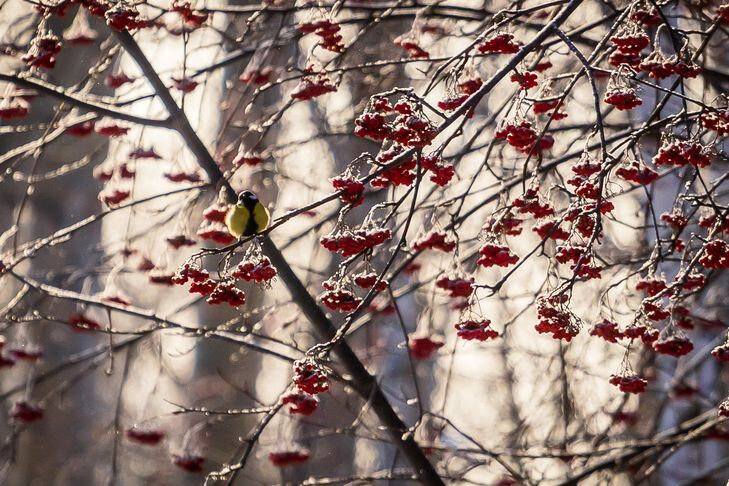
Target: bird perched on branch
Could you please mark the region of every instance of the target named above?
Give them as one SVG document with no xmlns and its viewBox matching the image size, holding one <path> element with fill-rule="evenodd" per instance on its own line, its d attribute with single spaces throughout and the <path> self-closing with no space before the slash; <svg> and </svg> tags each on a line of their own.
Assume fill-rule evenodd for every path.
<svg viewBox="0 0 729 486">
<path fill-rule="evenodd" d="M 248 191 L 243 191 L 238 196 L 237 204 L 230 208 L 226 215 L 225 222 L 230 233 L 237 238 L 254 235 L 263 232 L 268 226 L 270 222 L 270 213 L 261 203 L 255 193 Z"/>
</svg>

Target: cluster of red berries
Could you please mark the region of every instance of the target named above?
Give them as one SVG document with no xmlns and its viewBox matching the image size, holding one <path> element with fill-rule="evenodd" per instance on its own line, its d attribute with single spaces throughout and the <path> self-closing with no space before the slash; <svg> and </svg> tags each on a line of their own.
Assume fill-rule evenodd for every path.
<svg viewBox="0 0 729 486">
<path fill-rule="evenodd" d="M 345 203 L 349 204 L 353 206 L 358 206 L 362 204 L 364 200 L 363 194 L 366 186 L 358 180 L 350 176 L 339 176 L 329 179 L 335 191 L 343 191 L 340 196 L 340 200 Z"/>
<path fill-rule="evenodd" d="M 559 99 L 553 99 L 551 100 L 538 100 L 533 103 L 531 107 L 532 112 L 537 115 L 542 114 L 549 113 L 561 104 Z"/>
<path fill-rule="evenodd" d="M 241 279 L 249 282 L 253 281 L 259 284 L 266 284 L 272 281 L 277 276 L 277 269 L 273 266 L 268 258 L 264 256 L 255 256 L 255 257 L 244 260 L 235 268 L 231 275 L 235 278 Z"/>
<path fill-rule="evenodd" d="M 29 102 L 28 97 L 12 95 L 0 101 L 0 120 L 10 120 L 23 118 L 27 116 L 29 112 Z"/>
<path fill-rule="evenodd" d="M 126 84 L 134 82 L 135 78 L 130 77 L 123 72 L 118 74 L 109 73 L 105 78 L 104 83 L 108 88 L 116 89 Z"/>
<path fill-rule="evenodd" d="M 232 307 L 236 308 L 245 304 L 246 300 L 246 295 L 244 291 L 236 287 L 234 280 L 224 280 L 217 282 L 215 287 L 206 300 L 207 303 L 216 305 L 219 304 L 226 303 Z"/>
<path fill-rule="evenodd" d="M 492 217 L 485 226 L 486 232 L 496 235 L 501 235 L 518 236 L 522 231 L 521 227 L 523 220 L 516 218 L 508 209 L 504 214 L 497 218 Z"/>
<path fill-rule="evenodd" d="M 702 69 L 690 60 L 682 60 L 677 54 L 667 59 L 661 51 L 655 51 L 638 65 L 638 69 L 647 73 L 649 77 L 657 80 L 661 80 L 673 74 L 677 75 L 684 78 L 694 78 L 701 74 Z"/>
<path fill-rule="evenodd" d="M 722 240 L 715 239 L 705 244 L 703 248 L 704 253 L 699 260 L 699 263 L 706 268 L 711 269 L 725 269 L 729 268 L 729 245 Z"/>
<path fill-rule="evenodd" d="M 266 84 L 270 82 L 273 74 L 273 69 L 269 66 L 261 68 L 249 68 L 244 71 L 239 77 L 239 81 L 246 84 L 250 84 L 261 85 Z"/>
<path fill-rule="evenodd" d="M 579 162 L 571 167 L 571 171 L 577 175 L 586 178 L 591 176 L 600 172 L 602 168 L 602 164 L 598 162 L 594 162 L 590 157 L 583 157 Z"/>
<path fill-rule="evenodd" d="M 171 282 L 176 285 L 184 285 L 190 281 L 189 292 L 199 294 L 208 297 L 206 301 L 210 304 L 216 304 L 227 303 L 231 306 L 236 308 L 244 304 L 246 300 L 246 296 L 245 292 L 235 286 L 235 281 L 231 279 L 217 281 L 210 278 L 209 272 L 190 263 L 184 263 L 171 278 Z"/>
<path fill-rule="evenodd" d="M 38 35 L 32 39 L 28 52 L 22 57 L 22 61 L 32 67 L 51 69 L 55 66 L 56 60 L 56 56 L 60 51 L 62 47 L 62 43 L 58 37 L 50 33 L 45 33 Z"/>
<path fill-rule="evenodd" d="M 590 329 L 589 334 L 592 336 L 600 337 L 608 342 L 617 343 L 617 340 L 624 337 L 623 333 L 618 329 L 618 325 L 615 323 L 604 319 L 602 322 L 597 323 Z"/>
<path fill-rule="evenodd" d="M 182 170 L 178 171 L 166 172 L 162 174 L 166 179 L 172 182 L 178 183 L 183 182 L 193 183 L 197 183 L 202 181 L 202 177 L 199 172 L 195 171 L 187 171 Z"/>
<path fill-rule="evenodd" d="M 127 429 L 125 433 L 126 436 L 130 441 L 145 445 L 153 446 L 158 444 L 165 438 L 165 432 L 161 430 L 152 428 L 143 428 L 136 426 Z"/>
<path fill-rule="evenodd" d="M 371 185 L 376 188 L 386 188 L 391 185 L 397 186 L 401 185 L 406 186 L 410 186 L 415 180 L 416 175 L 414 171 L 417 165 L 417 161 L 413 156 L 400 163 L 383 171 L 371 181 Z M 406 149 L 400 145 L 393 145 L 387 150 L 380 152 L 376 158 L 377 164 L 382 165 L 391 162 Z"/>
<path fill-rule="evenodd" d="M 330 386 L 327 371 L 312 358 L 308 357 L 294 362 L 293 367 L 294 376 L 293 381 L 299 390 L 310 395 L 316 395 L 328 391 Z"/>
<path fill-rule="evenodd" d="M 390 138 L 395 142 L 406 147 L 424 147 L 430 144 L 438 133 L 436 127 L 429 121 L 420 115 L 416 114 L 413 106 L 406 103 L 398 103 L 393 107 L 399 114 L 393 123 Z"/>
<path fill-rule="evenodd" d="M 332 82 L 324 73 L 314 76 L 308 76 L 301 80 L 291 93 L 292 98 L 300 101 L 309 100 L 327 93 L 334 92 L 338 89 L 336 87 Z"/>
<path fill-rule="evenodd" d="M 468 280 L 463 278 L 451 278 L 447 276 L 442 276 L 436 280 L 436 287 L 440 289 L 446 290 L 451 298 L 470 297 L 473 292 L 474 287 L 473 286 L 474 280 L 472 279 Z"/>
<path fill-rule="evenodd" d="M 720 218 L 716 213 L 712 213 L 712 214 L 701 217 L 698 223 L 700 227 L 707 229 L 712 229 L 716 225 L 719 227 L 715 230 L 718 232 L 729 232 L 729 219 L 723 214 Z"/>
<path fill-rule="evenodd" d="M 649 296 L 654 296 L 666 289 L 667 285 L 664 279 L 656 277 L 651 278 L 643 278 L 638 281 L 635 286 L 635 289 L 639 291 L 643 291 Z"/>
<path fill-rule="evenodd" d="M 387 289 L 389 285 L 388 279 L 383 279 L 378 282 L 379 275 L 375 272 L 362 272 L 358 274 L 353 276 L 353 282 L 359 287 L 363 289 L 369 289 L 374 286 L 375 290 L 379 292 L 383 291 Z"/>
<path fill-rule="evenodd" d="M 232 165 L 237 168 L 245 165 L 253 167 L 257 166 L 263 163 L 264 159 L 262 155 L 256 152 L 246 150 L 241 146 L 238 152 L 232 161 Z"/>
<path fill-rule="evenodd" d="M 434 230 L 422 236 L 422 237 L 415 241 L 412 247 L 414 251 L 433 250 L 438 250 L 447 253 L 452 252 L 457 246 L 456 242 L 448 238 L 448 235 L 443 231 L 438 231 Z"/>
<path fill-rule="evenodd" d="M 615 106 L 619 110 L 623 111 L 626 110 L 630 110 L 638 106 L 642 105 L 642 100 L 637 95 L 634 89 L 630 88 L 620 87 L 607 91 L 604 97 L 604 101 L 608 104 Z"/>
<path fill-rule="evenodd" d="M 515 83 L 519 85 L 521 90 L 528 90 L 538 85 L 537 78 L 538 80 L 538 76 L 535 72 L 527 71 L 523 73 L 516 72 L 510 76 L 510 80 Z"/>
<path fill-rule="evenodd" d="M 657 179 L 658 173 L 646 166 L 643 166 L 634 160 L 627 166 L 620 166 L 614 173 L 627 181 L 642 185 L 648 185 Z"/>
<path fill-rule="evenodd" d="M 131 194 L 131 190 L 110 186 L 106 186 L 98 195 L 98 199 L 108 206 L 112 207 L 118 205 L 129 198 Z"/>
<path fill-rule="evenodd" d="M 629 33 L 623 33 L 619 35 L 616 35 L 611 38 L 611 42 L 616 46 L 617 50 L 624 54 L 639 54 L 644 49 L 650 45 L 650 39 L 648 35 L 641 31 Z"/>
<path fill-rule="evenodd" d="M 631 14 L 630 19 L 646 27 L 655 27 L 661 24 L 663 21 L 661 17 L 655 9 L 649 6 L 643 6 L 645 7 L 636 8 Z"/>
<path fill-rule="evenodd" d="M 653 349 L 658 353 L 678 357 L 688 354 L 693 350 L 693 343 L 686 337 L 680 335 L 670 334 L 666 334 L 666 335 L 656 340 L 653 344 Z"/>
<path fill-rule="evenodd" d="M 149 282 L 153 284 L 170 286 L 174 285 L 173 279 L 174 277 L 174 273 L 167 272 L 161 269 L 155 269 L 149 273 L 148 278 Z"/>
<path fill-rule="evenodd" d="M 175 89 L 184 93 L 189 93 L 193 91 L 199 84 L 199 82 L 189 77 L 184 77 L 178 78 L 172 77 L 173 85 L 172 85 Z"/>
<path fill-rule="evenodd" d="M 130 164 L 125 162 L 117 165 L 111 164 L 102 164 L 94 168 L 92 176 L 98 180 L 106 182 L 112 180 L 115 174 L 117 175 L 119 179 L 133 179 L 136 174 L 135 168 Z"/>
<path fill-rule="evenodd" d="M 665 212 L 661 214 L 660 219 L 672 228 L 676 230 L 680 230 L 685 227 L 688 222 L 688 218 L 684 214 L 681 209 L 676 208 L 675 207 L 671 213 Z"/>
<path fill-rule="evenodd" d="M 541 334 L 550 333 L 554 339 L 564 339 L 568 342 L 578 333 L 578 329 L 574 324 L 570 313 L 561 308 L 567 301 L 569 297 L 565 294 L 559 294 L 559 295 L 547 297 L 539 297 L 537 303 L 537 316 L 539 321 L 535 328 Z"/>
<path fill-rule="evenodd" d="M 386 139 L 390 134 L 390 128 L 386 117 L 381 113 L 365 112 L 355 120 L 355 125 L 354 134 L 362 138 L 368 138 L 375 141 L 381 141 Z"/>
<path fill-rule="evenodd" d="M 127 126 L 118 124 L 117 122 L 109 118 L 106 118 L 94 124 L 94 130 L 97 134 L 108 137 L 112 138 L 122 136 L 127 134 L 130 128 Z"/>
<path fill-rule="evenodd" d="M 726 342 L 716 347 L 710 352 L 712 356 L 719 361 L 724 362 L 729 362 L 729 343 Z"/>
<path fill-rule="evenodd" d="M 548 238 L 555 241 L 564 240 L 569 240 L 570 234 L 559 226 L 557 222 L 548 220 L 541 223 L 533 228 L 532 231 L 536 232 L 541 239 L 544 240 Z"/>
<path fill-rule="evenodd" d="M 211 241 L 221 245 L 229 245 L 235 242 L 236 238 L 232 235 L 230 233 L 224 224 L 216 221 L 208 221 L 204 220 L 201 224 L 197 232 L 197 236 L 204 240 Z"/>
<path fill-rule="evenodd" d="M 594 233 L 596 222 L 596 216 L 593 214 L 596 207 L 596 203 L 590 203 L 580 207 L 576 207 L 569 209 L 564 219 L 569 222 L 573 223 L 572 228 L 577 230 L 579 234 L 588 239 Z M 614 206 L 612 202 L 603 200 L 600 204 L 600 208 L 599 209 L 602 214 L 608 213 L 614 209 Z"/>
<path fill-rule="evenodd" d="M 601 271 L 603 267 L 588 263 L 583 261 L 574 265 L 571 265 L 570 268 L 575 274 L 577 277 L 587 279 L 585 280 L 594 279 L 598 279 L 602 278 Z"/>
<path fill-rule="evenodd" d="M 203 210 L 203 219 L 207 221 L 223 223 L 229 208 L 228 204 L 219 203 L 215 203 Z M 184 236 L 182 236 L 182 243 L 185 244 Z M 191 242 L 194 244 L 194 241 Z"/>
<path fill-rule="evenodd" d="M 79 313 L 72 313 L 68 318 L 68 324 L 73 327 L 73 329 L 80 332 L 97 330 L 101 328 L 101 326 L 98 322 L 87 317 L 83 314 Z"/>
<path fill-rule="evenodd" d="M 71 125 L 67 128 L 65 133 L 75 137 L 81 138 L 85 137 L 89 135 L 95 131 L 95 124 L 92 120 Z"/>
<path fill-rule="evenodd" d="M 473 94 L 479 90 L 483 84 L 483 80 L 479 77 L 467 77 L 458 83 L 458 88 L 459 92 L 470 95 Z"/>
<path fill-rule="evenodd" d="M 454 326 L 457 331 L 457 336 L 465 340 L 472 340 L 485 341 L 489 339 L 494 339 L 499 337 L 499 333 L 490 327 L 491 321 L 487 319 L 477 320 L 468 319 L 457 323 Z"/>
<path fill-rule="evenodd" d="M 618 339 L 629 339 L 631 340 L 640 338 L 645 345 L 650 347 L 659 338 L 659 331 L 654 328 L 649 328 L 644 325 L 635 324 L 628 327 L 621 331 L 616 323 L 604 319 L 603 321 L 594 325 L 589 334 L 603 339 L 608 342 L 616 343 Z"/>
<path fill-rule="evenodd" d="M 187 453 L 182 455 L 174 454 L 172 456 L 172 461 L 174 465 L 183 470 L 188 472 L 195 473 L 201 472 L 206 461 L 206 458 L 202 456 Z"/>
<path fill-rule="evenodd" d="M 424 337 L 409 337 L 408 344 L 409 351 L 413 358 L 419 360 L 424 360 L 430 358 L 431 355 L 445 344 L 441 338 L 426 336 Z"/>
<path fill-rule="evenodd" d="M 481 255 L 477 262 L 477 264 L 487 268 L 495 266 L 503 267 L 507 267 L 516 263 L 519 261 L 519 257 L 512 253 L 510 249 L 507 246 L 490 243 L 486 243 L 480 248 L 479 253 Z"/>
<path fill-rule="evenodd" d="M 299 449 L 297 450 L 278 451 L 269 453 L 268 457 L 270 462 L 277 467 L 284 467 L 293 465 L 306 463 L 311 455 L 307 449 Z"/>
<path fill-rule="evenodd" d="M 500 129 L 496 130 L 495 134 L 495 138 L 501 140 L 506 140 L 508 144 L 518 149 L 526 149 L 532 146 L 537 140 L 537 134 L 529 121 L 524 120 L 518 123 L 514 122 L 510 122 L 506 124 Z"/>
<path fill-rule="evenodd" d="M 668 318 L 672 313 L 668 310 L 663 308 L 661 304 L 646 299 L 642 302 L 641 309 L 643 313 L 649 320 L 656 321 L 660 321 Z"/>
<path fill-rule="evenodd" d="M 708 111 L 700 115 L 700 122 L 704 127 L 717 133 L 720 135 L 724 136 L 729 134 L 729 109 L 725 109 L 720 111 Z"/>
<path fill-rule="evenodd" d="M 464 103 L 471 95 L 465 94 L 458 94 L 446 98 L 442 100 L 438 101 L 437 106 L 441 109 L 445 111 L 454 111 Z"/>
<path fill-rule="evenodd" d="M 125 31 L 139 29 L 148 27 L 151 25 L 149 21 L 139 18 L 139 13 L 133 6 L 120 2 L 107 9 L 104 14 L 107 25 L 118 31 Z"/>
<path fill-rule="evenodd" d="M 392 235 L 390 230 L 386 228 L 372 228 L 368 229 L 362 229 L 352 230 L 346 229 L 320 237 L 320 244 L 329 251 L 340 254 L 344 257 L 349 257 L 370 249 L 385 242 L 390 239 Z"/>
<path fill-rule="evenodd" d="M 343 312 L 351 312 L 357 309 L 361 303 L 361 299 L 345 285 L 340 282 L 336 282 L 329 280 L 322 284 L 325 290 L 320 299 L 325 306 L 334 311 Z"/>
<path fill-rule="evenodd" d="M 617 67 L 623 65 L 628 65 L 636 70 L 642 59 L 640 52 L 650 45 L 650 38 L 641 30 L 634 28 L 627 32 L 624 32 L 611 38 L 611 42 L 616 46 L 617 50 L 610 57 L 608 62 L 612 65 Z"/>
<path fill-rule="evenodd" d="M 690 164 L 700 168 L 708 166 L 711 162 L 711 158 L 708 148 L 699 143 L 684 141 L 666 141 L 660 148 L 653 160 L 653 162 L 657 167 L 663 165 L 681 167 Z"/>
<path fill-rule="evenodd" d="M 596 200 L 600 197 L 601 193 L 600 188 L 595 178 L 591 178 L 580 176 L 579 175 L 567 180 L 567 183 L 575 187 L 575 194 L 580 198 Z"/>
<path fill-rule="evenodd" d="M 545 114 L 554 121 L 558 121 L 567 118 L 569 115 L 565 112 L 557 110 L 551 111 L 550 110 L 544 111 L 539 111 L 546 107 L 546 105 L 539 106 L 534 112 L 534 107 L 538 104 L 545 103 L 547 102 L 536 102 L 532 106 L 534 114 Z M 558 99 L 556 103 L 547 103 L 550 105 L 558 106 Z"/>
<path fill-rule="evenodd" d="M 648 347 L 652 347 L 652 345 L 660 336 L 658 329 L 641 324 L 634 324 L 624 329 L 623 333 L 623 337 L 629 339 L 636 339 L 640 338 L 643 343 Z"/>
<path fill-rule="evenodd" d="M 431 56 L 426 50 L 422 48 L 416 40 L 411 32 L 406 33 L 394 39 L 393 43 L 405 50 L 410 58 L 415 59 L 427 59 Z"/>
<path fill-rule="evenodd" d="M 290 392 L 281 398 L 281 403 L 285 405 L 289 405 L 288 412 L 294 414 L 298 414 L 306 416 L 312 415 L 318 409 L 319 400 L 314 396 L 303 393 Z"/>
<path fill-rule="evenodd" d="M 421 162 L 421 167 L 426 171 L 431 172 L 430 180 L 438 186 L 445 187 L 451 180 L 455 173 L 455 169 L 453 165 L 443 161 L 442 158 L 435 155 L 423 156 Z"/>
<path fill-rule="evenodd" d="M 479 44 L 477 48 L 480 53 L 490 53 L 513 54 L 519 51 L 523 44 L 515 39 L 513 34 L 507 33 L 500 33 L 498 34 L 494 34 Z"/>
<path fill-rule="evenodd" d="M 196 241 L 182 234 L 181 234 L 165 238 L 166 243 L 174 249 L 178 249 L 182 247 L 191 246 L 196 245 Z"/>
<path fill-rule="evenodd" d="M 532 187 L 527 189 L 523 195 L 513 200 L 512 205 L 518 209 L 520 213 L 533 215 L 537 219 L 539 219 L 554 215 L 554 209 L 547 203 L 541 203 L 539 196 L 539 187 Z"/>
<path fill-rule="evenodd" d="M 10 417 L 21 422 L 30 423 L 37 421 L 43 418 L 44 414 L 44 410 L 41 406 L 23 400 L 15 402 L 9 413 Z"/>
<path fill-rule="evenodd" d="M 695 273 L 691 273 L 684 278 L 681 288 L 686 291 L 692 291 L 697 290 L 704 287 L 706 280 L 705 276 L 703 274 Z"/>
<path fill-rule="evenodd" d="M 404 147 L 423 147 L 429 144 L 437 134 L 437 130 L 432 123 L 417 113 L 416 107 L 410 102 L 406 100 L 400 100 L 393 107 L 386 98 L 374 98 L 371 104 L 371 110 L 366 111 L 355 120 L 355 135 L 368 138 L 377 141 L 388 139 Z M 386 117 L 390 114 L 396 114 L 396 118 L 389 124 Z"/>
<path fill-rule="evenodd" d="M 343 52 L 344 46 L 340 32 L 341 28 L 339 24 L 328 19 L 323 19 L 318 21 L 299 23 L 298 30 L 303 34 L 313 33 L 320 37 L 319 46 L 327 50 L 338 53 Z"/>
<path fill-rule="evenodd" d="M 473 94 L 482 86 L 483 80 L 479 77 L 469 77 L 457 83 L 457 93 L 442 100 L 437 103 L 437 106 L 444 111 L 453 111 L 459 107 Z M 466 117 L 471 117 L 473 114 L 473 108 L 467 113 Z"/>
<path fill-rule="evenodd" d="M 573 245 L 559 245 L 556 250 L 555 258 L 559 263 L 564 264 L 569 262 L 578 263 L 579 261 L 588 262 L 592 259 L 587 253 L 585 247 Z"/>
<path fill-rule="evenodd" d="M 630 374 L 626 373 L 619 375 L 612 375 L 609 381 L 609 383 L 619 388 L 622 392 L 626 393 L 639 394 L 645 391 L 648 381 L 635 374 Z"/>
<path fill-rule="evenodd" d="M 178 13 L 186 24 L 194 28 L 200 27 L 204 24 L 208 17 L 208 13 L 193 10 L 189 2 L 185 1 L 174 1 L 171 6 L 171 11 Z"/>
</svg>

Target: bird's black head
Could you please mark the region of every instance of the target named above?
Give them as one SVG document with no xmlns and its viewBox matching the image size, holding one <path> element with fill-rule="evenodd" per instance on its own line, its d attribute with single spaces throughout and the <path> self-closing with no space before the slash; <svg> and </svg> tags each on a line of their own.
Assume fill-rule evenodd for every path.
<svg viewBox="0 0 729 486">
<path fill-rule="evenodd" d="M 254 204 L 258 202 L 258 198 L 254 192 L 248 191 L 242 191 L 238 196 L 238 204 L 247 206 Z"/>
</svg>

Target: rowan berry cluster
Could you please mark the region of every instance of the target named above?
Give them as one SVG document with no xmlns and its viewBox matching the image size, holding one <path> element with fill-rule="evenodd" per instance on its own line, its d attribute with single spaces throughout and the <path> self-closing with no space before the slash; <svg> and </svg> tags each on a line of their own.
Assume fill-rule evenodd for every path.
<svg viewBox="0 0 729 486">
<path fill-rule="evenodd" d="M 260 255 L 256 255 L 247 258 L 236 267 L 231 274 L 234 278 L 241 279 L 248 282 L 254 282 L 258 284 L 269 285 L 272 280 L 276 277 L 277 271 L 268 258 Z"/>
<path fill-rule="evenodd" d="M 330 387 L 327 370 L 319 364 L 312 358 L 304 358 L 294 362 L 293 367 L 293 374 L 294 372 L 293 382 L 299 390 L 310 395 L 315 395 L 326 392 Z"/>
<path fill-rule="evenodd" d="M 281 398 L 281 403 L 285 405 L 289 405 L 288 409 L 289 413 L 310 416 L 318 409 L 319 401 L 317 397 L 302 393 L 292 392 L 285 395 Z"/>
<path fill-rule="evenodd" d="M 454 326 L 457 331 L 457 336 L 465 340 L 471 340 L 484 341 L 499 337 L 499 333 L 490 327 L 491 321 L 487 319 L 475 320 L 469 319 L 458 322 Z"/>
<path fill-rule="evenodd" d="M 386 228 L 374 228 L 352 230 L 340 228 L 331 233 L 320 238 L 320 242 L 322 246 L 333 253 L 337 253 L 345 257 L 349 257 L 370 249 L 383 243 L 391 238 L 391 231 Z"/>
<path fill-rule="evenodd" d="M 339 24 L 329 19 L 324 19 L 316 21 L 299 23 L 298 30 L 303 34 L 313 33 L 320 37 L 319 46 L 327 50 L 338 53 L 343 52 L 344 46 L 340 32 L 341 28 Z"/>
<path fill-rule="evenodd" d="M 414 359 L 423 360 L 430 358 L 433 353 L 445 345 L 440 337 L 432 336 L 434 337 L 426 336 L 423 337 L 409 337 L 408 342 L 408 346 L 410 353 Z"/>
</svg>

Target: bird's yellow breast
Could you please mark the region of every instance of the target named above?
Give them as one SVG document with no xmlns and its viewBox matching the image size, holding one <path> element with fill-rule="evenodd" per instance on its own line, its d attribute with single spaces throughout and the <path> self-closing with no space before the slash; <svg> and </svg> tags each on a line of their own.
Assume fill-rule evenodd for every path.
<svg viewBox="0 0 729 486">
<path fill-rule="evenodd" d="M 225 221 L 230 233 L 237 238 L 240 238 L 244 233 L 250 217 L 250 213 L 246 207 L 235 205 L 230 208 L 226 215 Z"/>
<path fill-rule="evenodd" d="M 230 233 L 237 238 L 244 236 L 249 236 L 260 233 L 268 227 L 270 220 L 270 215 L 267 209 L 258 201 L 250 212 L 246 206 L 240 205 L 236 205 L 231 208 L 226 215 L 225 221 Z"/>
</svg>

